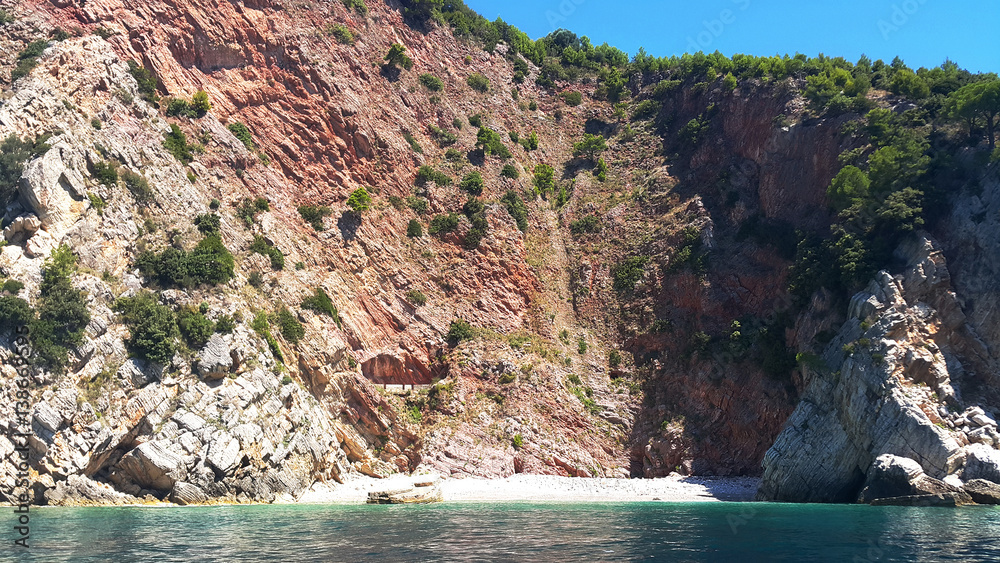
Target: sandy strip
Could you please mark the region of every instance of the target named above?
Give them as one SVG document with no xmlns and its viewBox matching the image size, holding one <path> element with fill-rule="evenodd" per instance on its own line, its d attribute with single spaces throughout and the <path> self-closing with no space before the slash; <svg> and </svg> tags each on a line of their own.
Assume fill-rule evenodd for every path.
<svg viewBox="0 0 1000 563">
<path fill-rule="evenodd" d="M 625 502 L 648 501 L 678 502 L 745 501 L 753 500 L 759 482 L 759 478 L 737 477 L 715 478 L 674 476 L 655 479 L 598 479 L 519 474 L 505 479 L 453 478 L 437 477 L 436 481 L 441 489 L 445 502 Z M 364 503 L 369 492 L 409 488 L 416 482 L 434 480 L 435 476 L 411 476 L 397 475 L 386 479 L 357 477 L 344 484 L 317 484 L 296 501 L 300 503 Z"/>
</svg>

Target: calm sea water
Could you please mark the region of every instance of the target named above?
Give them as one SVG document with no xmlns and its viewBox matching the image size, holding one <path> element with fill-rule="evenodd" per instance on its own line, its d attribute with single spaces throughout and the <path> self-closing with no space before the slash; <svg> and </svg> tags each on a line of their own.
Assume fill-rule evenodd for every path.
<svg viewBox="0 0 1000 563">
<path fill-rule="evenodd" d="M 570 561 L 820 561 L 856 562 L 875 561 L 1000 561 L 1000 508 L 976 507 L 953 509 L 767 504 L 706 503 L 544 504 L 462 504 L 411 506 L 269 506 L 165 508 L 40 508 L 31 512 L 31 548 L 15 550 L 6 537 L 0 560 L 59 562 L 125 562 L 388 561 L 539 561 L 547 563 Z M 2 520 L 11 523 L 10 508 L 0 508 L 8 516 Z M 13 536 L 10 525 L 4 527 L 4 536 Z"/>
</svg>

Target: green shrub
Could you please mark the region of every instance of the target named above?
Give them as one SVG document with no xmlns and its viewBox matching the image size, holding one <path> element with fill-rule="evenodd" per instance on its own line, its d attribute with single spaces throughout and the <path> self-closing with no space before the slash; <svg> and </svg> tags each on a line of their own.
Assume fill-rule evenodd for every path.
<svg viewBox="0 0 1000 563">
<path fill-rule="evenodd" d="M 325 29 L 326 35 L 334 37 L 339 43 L 349 45 L 353 44 L 355 40 L 354 35 L 347 26 L 337 23 L 332 24 L 328 24 Z"/>
<path fill-rule="evenodd" d="M 254 240 L 249 249 L 251 252 L 263 255 L 269 257 L 272 268 L 276 270 L 283 270 L 285 259 L 283 252 L 260 235 L 255 235 Z"/>
<path fill-rule="evenodd" d="M 501 176 L 506 177 L 512 179 L 518 179 L 520 174 L 517 168 L 512 164 L 505 164 L 500 172 Z"/>
<path fill-rule="evenodd" d="M 132 195 L 137 204 L 150 204 L 154 199 L 154 195 L 147 179 L 141 175 L 130 171 L 126 169 L 122 169 L 120 176 L 124 182 L 126 187 Z"/>
<path fill-rule="evenodd" d="M 447 340 L 451 342 L 456 343 L 466 340 L 470 340 L 475 338 L 475 329 L 467 322 L 461 319 L 456 319 L 451 322 L 449 330 L 446 336 Z"/>
<path fill-rule="evenodd" d="M 403 133 L 404 138 L 411 147 L 413 151 L 419 154 L 423 153 L 422 147 L 420 145 L 412 135 L 412 134 L 405 130 Z"/>
<path fill-rule="evenodd" d="M 523 446 L 523 439 L 522 434 L 518 433 L 513 436 L 512 441 L 512 446 L 516 449 L 521 449 Z"/>
<path fill-rule="evenodd" d="M 608 166 L 603 158 L 599 158 L 596 166 L 594 170 L 594 174 L 598 181 L 602 182 L 606 181 L 607 177 Z"/>
<path fill-rule="evenodd" d="M 732 73 L 728 73 L 725 77 L 723 81 L 723 85 L 726 90 L 731 92 L 736 89 L 738 85 L 738 81 Z"/>
<path fill-rule="evenodd" d="M 638 256 L 629 258 L 611 268 L 611 274 L 613 278 L 613 288 L 619 292 L 629 292 L 634 290 L 635 286 L 644 274 L 649 258 L 644 256 Z"/>
<path fill-rule="evenodd" d="M 608 359 L 608 363 L 610 368 L 615 369 L 621 366 L 622 361 L 621 354 L 617 350 L 613 350 L 609 352 Z"/>
<path fill-rule="evenodd" d="M 156 102 L 156 95 L 157 79 L 151 72 L 142 67 L 135 60 L 129 60 L 128 65 L 130 74 L 137 81 L 137 88 L 141 98 L 149 102 Z"/>
<path fill-rule="evenodd" d="M 499 201 L 504 205 L 508 212 L 515 221 L 518 227 L 522 232 L 526 232 L 527 226 L 527 218 L 528 212 L 525 203 L 517 193 L 511 190 L 506 193 Z"/>
<path fill-rule="evenodd" d="M 176 124 L 170 124 L 170 133 L 165 133 L 165 139 L 163 143 L 164 148 L 173 155 L 176 159 L 184 164 L 189 164 L 193 159 L 192 152 L 192 146 L 187 143 L 187 137 Z"/>
<path fill-rule="evenodd" d="M 462 180 L 460 184 L 460 189 L 476 196 L 481 195 L 483 191 L 484 181 L 479 171 L 473 171 L 466 175 Z"/>
<path fill-rule="evenodd" d="M 96 130 L 98 130 L 102 129 L 102 122 L 97 118 L 92 118 L 91 123 L 92 127 Z"/>
<path fill-rule="evenodd" d="M 114 187 L 118 184 L 119 175 L 115 166 L 106 162 L 101 161 L 99 162 L 95 162 L 91 167 L 92 174 L 95 180 L 108 187 Z"/>
<path fill-rule="evenodd" d="M 256 314 L 251 326 L 257 334 L 263 338 L 268 345 L 273 357 L 280 362 L 284 363 L 284 357 L 276 340 L 271 333 L 270 328 L 270 324 L 266 313 L 261 311 Z"/>
<path fill-rule="evenodd" d="M 412 68 L 413 64 L 412 60 L 405 54 L 406 47 L 398 43 L 392 45 L 384 58 L 387 62 L 387 66 L 396 66 L 409 71 Z"/>
<path fill-rule="evenodd" d="M 68 350 L 82 342 L 84 331 L 91 319 L 86 304 L 85 292 L 72 287 L 70 277 L 75 268 L 75 258 L 68 246 L 62 245 L 53 252 L 43 267 L 38 308 L 38 318 L 31 323 L 30 334 L 35 355 L 34 363 L 56 371 L 62 371 L 68 360 Z"/>
<path fill-rule="evenodd" d="M 10 82 L 12 84 L 29 73 L 37 64 L 37 60 L 48 45 L 48 40 L 38 40 L 31 43 L 23 50 L 18 54 L 16 67 L 11 72 L 11 77 Z"/>
<path fill-rule="evenodd" d="M 535 166 L 533 182 L 536 194 L 541 195 L 544 197 L 555 189 L 554 172 L 553 168 L 544 164 L 539 164 Z"/>
<path fill-rule="evenodd" d="M 235 330 L 236 324 L 234 317 L 227 314 L 221 314 L 215 324 L 215 331 L 221 334 L 230 334 Z"/>
<path fill-rule="evenodd" d="M 446 234 L 457 230 L 459 223 L 459 216 L 455 213 L 439 214 L 432 218 L 427 232 L 432 235 Z"/>
<path fill-rule="evenodd" d="M 227 129 L 234 134 L 238 140 L 242 142 L 247 149 L 253 151 L 256 147 L 253 141 L 252 134 L 246 125 L 242 122 L 236 121 L 227 125 Z"/>
<path fill-rule="evenodd" d="M 442 90 L 444 85 L 441 79 L 429 73 L 424 73 L 419 76 L 419 82 L 430 91 L 438 92 Z"/>
<path fill-rule="evenodd" d="M 215 325 L 201 312 L 190 307 L 182 307 L 176 315 L 176 320 L 180 333 L 189 345 L 194 349 L 200 349 L 205 345 L 215 330 Z"/>
<path fill-rule="evenodd" d="M 0 331 L 6 332 L 27 326 L 30 331 L 30 325 L 35 321 L 35 312 L 25 300 L 12 295 L 0 296 Z"/>
<path fill-rule="evenodd" d="M 301 308 L 312 310 L 320 313 L 324 313 L 331 317 L 337 326 L 341 328 L 342 322 L 338 310 L 328 295 L 323 288 L 318 287 L 314 289 L 314 294 L 304 299 L 301 303 Z"/>
<path fill-rule="evenodd" d="M 0 9 L 0 25 L 4 25 L 15 21 L 15 17 L 5 10 Z"/>
<path fill-rule="evenodd" d="M 421 223 L 415 219 L 411 219 L 408 224 L 406 233 L 408 237 L 413 238 L 419 238 L 423 236 L 423 229 Z"/>
<path fill-rule="evenodd" d="M 633 112 L 632 119 L 637 120 L 647 119 L 655 116 L 660 110 L 660 104 L 653 100 L 645 100 L 637 104 Z"/>
<path fill-rule="evenodd" d="M 574 156 L 585 156 L 593 162 L 597 156 L 599 154 L 607 149 L 606 141 L 603 136 L 597 135 L 584 134 L 583 140 L 573 144 L 573 152 Z"/>
<path fill-rule="evenodd" d="M 264 281 L 263 277 L 261 273 L 257 271 L 252 271 L 248 276 L 247 283 L 253 287 L 258 289 L 263 286 Z"/>
<path fill-rule="evenodd" d="M 423 186 L 429 182 L 433 182 L 439 186 L 449 186 L 452 182 L 452 178 L 442 172 L 436 170 L 430 166 L 426 165 L 422 165 L 418 170 L 415 180 L 416 185 Z"/>
<path fill-rule="evenodd" d="M 488 222 L 485 216 L 485 205 L 475 197 L 471 197 L 463 207 L 463 212 L 471 222 L 471 227 L 468 232 L 463 243 L 464 247 L 468 249 L 475 249 L 479 246 L 481 239 L 485 237 L 488 231 Z"/>
<path fill-rule="evenodd" d="M 151 251 L 145 251 L 136 258 L 136 265 L 145 276 L 156 279 L 164 286 L 174 285 L 185 287 L 194 287 L 201 284 L 215 285 L 227 283 L 233 277 L 235 264 L 233 256 L 225 247 L 217 233 L 215 233 L 203 238 L 191 252 L 171 247 L 158 254 Z"/>
<path fill-rule="evenodd" d="M 461 119 L 457 117 L 453 119 L 453 125 L 456 129 L 461 130 L 463 127 L 463 123 Z"/>
<path fill-rule="evenodd" d="M 490 82 L 487 77 L 480 73 L 474 73 L 467 78 L 467 83 L 474 91 L 481 93 L 486 93 L 490 87 Z"/>
<path fill-rule="evenodd" d="M 91 204 L 91 207 L 97 211 L 99 215 L 103 215 L 103 211 L 106 206 L 106 202 L 102 197 L 98 195 L 88 191 L 87 194 L 89 200 Z"/>
<path fill-rule="evenodd" d="M 582 102 L 582 96 L 580 92 L 576 91 L 568 91 L 561 94 L 566 104 L 572 107 L 579 106 Z"/>
<path fill-rule="evenodd" d="M 528 137 L 520 139 L 520 143 L 523 148 L 527 151 L 532 151 L 537 149 L 539 145 L 539 141 L 537 133 L 533 131 Z"/>
<path fill-rule="evenodd" d="M 371 206 L 372 200 L 368 192 L 364 187 L 361 187 L 352 192 L 347 201 L 347 204 L 355 214 L 360 214 L 368 210 Z"/>
<path fill-rule="evenodd" d="M 155 294 L 148 291 L 143 291 L 131 297 L 118 298 L 112 306 L 129 330 L 130 335 L 126 342 L 132 353 L 141 358 L 163 365 L 168 363 L 173 358 L 176 348 L 176 338 L 179 333 L 175 315 L 170 308 L 160 304 Z"/>
<path fill-rule="evenodd" d="M 415 196 L 408 196 L 406 199 L 406 204 L 415 212 L 419 214 L 426 214 L 429 210 L 429 203 L 427 199 Z"/>
<path fill-rule="evenodd" d="M 228 283 L 233 277 L 235 264 L 233 256 L 226 248 L 218 235 L 214 234 L 203 238 L 187 256 L 187 273 L 194 285 L 202 284 L 215 285 Z"/>
<path fill-rule="evenodd" d="M 368 12 L 368 8 L 366 4 L 365 0 L 342 0 L 342 4 L 350 10 L 351 9 L 362 15 L 366 15 Z"/>
<path fill-rule="evenodd" d="M 198 117 L 202 117 L 212 108 L 207 94 L 204 90 L 200 90 L 193 95 L 191 105 L 192 109 Z"/>
<path fill-rule="evenodd" d="M 411 303 L 417 306 L 424 306 L 427 302 L 427 298 L 423 293 L 418 290 L 413 289 L 408 291 L 406 295 L 406 299 Z"/>
<path fill-rule="evenodd" d="M 2 291 L 12 294 L 16 294 L 22 290 L 25 287 L 23 283 L 17 280 L 9 279 L 4 281 L 2 285 Z"/>
<path fill-rule="evenodd" d="M 538 110 L 538 106 L 536 101 L 532 100 L 529 105 L 529 109 L 532 111 L 536 111 Z"/>
<path fill-rule="evenodd" d="M 194 221 L 195 225 L 202 234 L 207 236 L 212 235 L 217 235 L 220 233 L 221 223 L 221 219 L 219 215 L 212 213 L 208 214 L 202 214 L 197 216 Z"/>
<path fill-rule="evenodd" d="M 180 98 L 173 98 L 166 101 L 167 106 L 166 113 L 168 116 L 181 117 L 194 117 L 195 114 L 191 107 L 189 102 Z"/>
<path fill-rule="evenodd" d="M 586 353 L 588 349 L 588 345 L 585 339 L 581 338 L 578 341 L 578 353 L 581 355 L 587 354 Z"/>
<path fill-rule="evenodd" d="M 437 144 L 442 148 L 454 144 L 457 140 L 457 136 L 443 129 L 437 127 L 433 125 L 429 125 L 428 127 Z"/>
<path fill-rule="evenodd" d="M 248 228 L 253 225 L 259 213 L 269 210 L 269 203 L 264 197 L 258 197 L 252 200 L 249 198 L 244 198 L 238 207 L 236 215 L 243 221 L 244 225 Z"/>
<path fill-rule="evenodd" d="M 286 308 L 282 308 L 277 314 L 277 322 L 280 328 L 283 337 L 288 341 L 292 343 L 298 343 L 304 337 L 305 331 L 304 327 L 295 316 Z"/>
<path fill-rule="evenodd" d="M 479 128 L 483 126 L 482 121 L 482 117 L 480 114 L 476 114 L 469 117 L 468 120 L 469 124 L 475 127 Z"/>
<path fill-rule="evenodd" d="M 23 141 L 15 134 L 9 134 L 0 145 L 0 206 L 5 206 L 16 196 L 18 183 L 23 172 L 24 164 L 28 161 L 43 154 L 50 147 L 46 144 L 47 136 L 39 137 L 31 141 L 27 140 Z"/>
<path fill-rule="evenodd" d="M 587 233 L 599 233 L 602 229 L 602 224 L 600 218 L 595 215 L 589 215 L 580 219 L 572 221 L 570 224 L 570 230 L 573 235 L 581 235 Z"/>
<path fill-rule="evenodd" d="M 322 231 L 324 228 L 323 219 L 333 213 L 332 210 L 326 206 L 303 205 L 298 207 L 298 211 L 301 217 L 317 231 Z"/>
<path fill-rule="evenodd" d="M 507 159 L 511 157 L 511 153 L 503 143 L 501 136 L 495 131 L 487 127 L 480 127 L 477 137 L 476 147 L 481 149 L 485 155 L 495 155 L 503 159 Z"/>
</svg>

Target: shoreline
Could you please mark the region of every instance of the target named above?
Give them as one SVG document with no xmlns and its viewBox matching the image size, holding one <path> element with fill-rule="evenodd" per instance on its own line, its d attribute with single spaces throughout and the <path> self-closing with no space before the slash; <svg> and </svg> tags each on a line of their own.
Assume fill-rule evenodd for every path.
<svg viewBox="0 0 1000 563">
<path fill-rule="evenodd" d="M 495 479 L 473 478 L 444 478 L 433 475 L 394 476 L 384 479 L 360 477 L 335 485 L 317 483 L 297 499 L 285 504 L 344 504 L 365 503 L 370 492 L 407 488 L 416 483 L 432 481 L 441 490 L 443 502 L 746 502 L 754 500 L 760 479 L 755 477 L 684 477 L 677 475 L 652 479 L 581 478 L 544 475 L 518 474 L 510 477 Z"/>
<path fill-rule="evenodd" d="M 512 503 L 606 503 L 649 502 L 679 503 L 696 502 L 753 502 L 760 479 L 756 477 L 714 477 L 674 475 L 653 479 L 582 478 L 545 475 L 517 474 L 507 478 L 447 477 L 433 474 L 396 475 L 381 479 L 361 475 L 352 477 L 344 483 L 315 483 L 297 498 L 282 494 L 271 503 L 208 502 L 198 504 L 180 505 L 164 501 L 121 504 L 80 503 L 61 506 L 31 505 L 35 509 L 92 507 L 99 508 L 178 508 L 189 507 L 299 505 L 346 505 L 365 504 L 369 493 L 412 488 L 417 483 L 429 483 L 440 490 L 443 503 L 479 503 L 483 502 Z"/>
</svg>

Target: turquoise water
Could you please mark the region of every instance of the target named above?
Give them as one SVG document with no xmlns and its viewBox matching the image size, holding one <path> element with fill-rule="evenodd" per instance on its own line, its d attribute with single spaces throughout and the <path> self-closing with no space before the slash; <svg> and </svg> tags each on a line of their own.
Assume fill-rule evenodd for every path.
<svg viewBox="0 0 1000 563">
<path fill-rule="evenodd" d="M 10 540 L 0 552 L 0 560 L 59 562 L 127 562 L 384 561 L 538 561 L 548 563 L 567 561 L 808 561 L 868 562 L 881 561 L 1000 561 L 1000 508 L 970 507 L 956 509 L 728 503 L 522 504 L 455 503 L 419 506 L 253 506 L 243 507 L 31 509 L 30 549 L 14 549 Z M 8 515 L 5 521 L 12 522 L 11 508 L 0 508 Z M 9 524 L 3 533 L 14 537 Z"/>
</svg>

